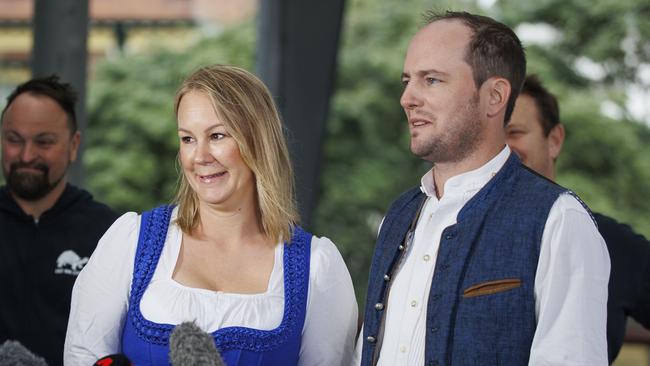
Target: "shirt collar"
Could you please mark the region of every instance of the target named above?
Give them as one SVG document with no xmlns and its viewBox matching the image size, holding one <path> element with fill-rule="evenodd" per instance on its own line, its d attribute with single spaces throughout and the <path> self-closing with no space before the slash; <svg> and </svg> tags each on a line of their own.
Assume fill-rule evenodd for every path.
<svg viewBox="0 0 650 366">
<path fill-rule="evenodd" d="M 509 147 L 506 144 L 502 151 L 485 164 L 477 169 L 460 174 L 453 177 L 449 178 L 445 184 L 444 191 L 445 196 L 450 195 L 463 194 L 470 191 L 478 191 L 500 170 L 507 160 L 511 152 Z M 432 167 L 421 179 L 421 191 L 429 197 L 436 197 Z"/>
</svg>

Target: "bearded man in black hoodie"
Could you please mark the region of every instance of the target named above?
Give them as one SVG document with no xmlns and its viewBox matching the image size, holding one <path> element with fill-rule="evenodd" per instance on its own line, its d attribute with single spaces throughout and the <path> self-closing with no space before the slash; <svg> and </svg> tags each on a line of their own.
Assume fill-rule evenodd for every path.
<svg viewBox="0 0 650 366">
<path fill-rule="evenodd" d="M 0 344 L 9 339 L 17 340 L 33 352 L 45 358 L 50 366 L 62 364 L 62 353 L 70 304 L 71 291 L 77 275 L 87 262 L 99 239 L 118 216 L 109 207 L 94 200 L 88 192 L 67 183 L 67 169 L 76 159 L 81 137 L 78 130 L 74 108 L 77 97 L 69 84 L 59 82 L 56 76 L 34 79 L 20 85 L 9 95 L 1 118 L 2 150 L 2 167 L 6 185 L 0 188 Z"/>
</svg>

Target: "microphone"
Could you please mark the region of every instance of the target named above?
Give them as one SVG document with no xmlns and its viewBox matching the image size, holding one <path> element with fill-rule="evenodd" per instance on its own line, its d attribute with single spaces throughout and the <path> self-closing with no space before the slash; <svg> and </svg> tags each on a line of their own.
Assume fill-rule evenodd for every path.
<svg viewBox="0 0 650 366">
<path fill-rule="evenodd" d="M 45 360 L 31 352 L 17 341 L 7 340 L 0 347 L 0 366 L 48 366 Z"/>
<path fill-rule="evenodd" d="M 123 354 L 112 354 L 114 355 L 109 355 L 101 358 L 92 365 L 94 366 L 131 366 L 133 365 L 129 359 Z"/>
<path fill-rule="evenodd" d="M 226 366 L 215 346 L 212 336 L 202 330 L 193 322 L 185 322 L 176 326 L 169 337 L 170 350 L 169 356 L 172 366 Z"/>
</svg>

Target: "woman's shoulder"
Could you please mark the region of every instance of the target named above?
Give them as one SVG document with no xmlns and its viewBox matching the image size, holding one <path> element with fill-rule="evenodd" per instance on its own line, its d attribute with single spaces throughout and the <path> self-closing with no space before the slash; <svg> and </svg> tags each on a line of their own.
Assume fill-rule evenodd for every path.
<svg viewBox="0 0 650 366">
<path fill-rule="evenodd" d="M 350 279 L 349 272 L 341 254 L 334 242 L 328 238 L 312 235 L 310 255 L 310 275 L 312 283 L 319 283 L 323 285 L 328 284 L 327 286 L 333 282 L 345 281 Z"/>
</svg>

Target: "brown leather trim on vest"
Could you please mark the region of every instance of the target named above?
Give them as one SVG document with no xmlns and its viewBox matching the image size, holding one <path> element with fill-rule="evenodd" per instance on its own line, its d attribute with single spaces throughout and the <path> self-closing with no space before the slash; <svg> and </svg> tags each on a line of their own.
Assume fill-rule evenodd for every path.
<svg viewBox="0 0 650 366">
<path fill-rule="evenodd" d="M 484 282 L 470 287 L 464 290 L 463 297 L 468 298 L 486 295 L 489 295 L 501 292 L 520 287 L 522 282 L 520 279 L 512 278 L 514 279 L 507 279 Z"/>
</svg>

